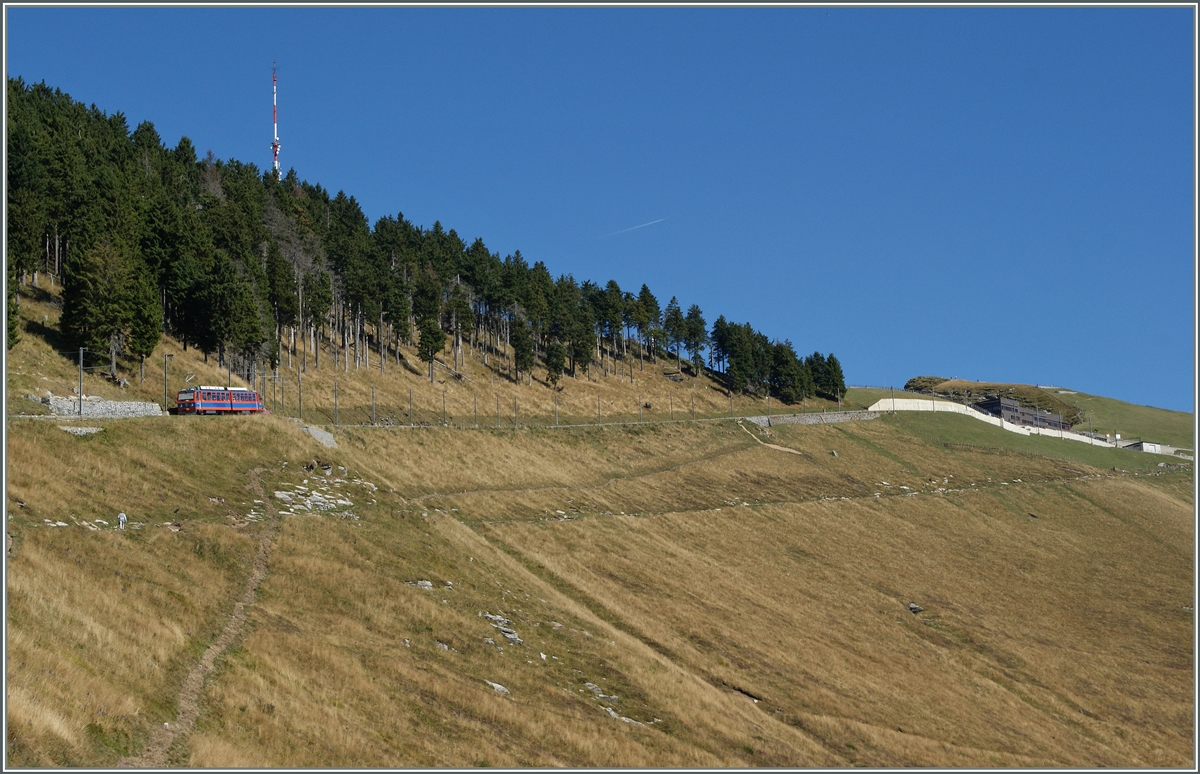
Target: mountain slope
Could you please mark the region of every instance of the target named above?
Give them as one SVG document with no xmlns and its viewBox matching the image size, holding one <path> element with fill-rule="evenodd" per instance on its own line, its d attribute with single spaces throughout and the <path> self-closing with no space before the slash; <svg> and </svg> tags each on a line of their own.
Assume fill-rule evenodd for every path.
<svg viewBox="0 0 1200 774">
<path fill-rule="evenodd" d="M 276 766 L 521 765 L 970 765 L 1192 765 L 1192 471 L 1149 468 L 1150 455 L 1109 449 L 1093 462 L 946 445 L 937 439 L 957 421 L 978 432 L 967 417 L 889 417 L 853 424 L 763 430 L 730 422 L 571 429 L 338 428 L 338 449 L 320 447 L 287 418 L 273 417 L 100 421 L 102 434 L 77 439 L 40 420 L 10 420 L 9 711 L 10 765 L 112 764 L 145 748 L 153 730 L 177 719 L 179 691 L 192 664 L 217 639 L 248 577 L 259 536 L 273 533 L 265 574 L 243 636 L 218 658 L 200 696 L 197 724 L 167 751 L 172 764 Z M 314 514 L 295 508 L 305 490 L 354 503 Z M 90 530 L 73 522 L 107 520 L 118 506 L 131 514 L 131 528 Z"/>
</svg>

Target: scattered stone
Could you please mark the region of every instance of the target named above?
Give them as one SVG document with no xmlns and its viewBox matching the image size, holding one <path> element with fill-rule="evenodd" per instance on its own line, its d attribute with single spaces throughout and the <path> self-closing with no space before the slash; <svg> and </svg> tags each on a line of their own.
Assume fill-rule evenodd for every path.
<svg viewBox="0 0 1200 774">
<path fill-rule="evenodd" d="M 431 581 L 425 580 L 419 580 L 415 583 L 418 587 L 426 590 L 432 590 L 433 586 Z"/>
<path fill-rule="evenodd" d="M 623 722 L 639 726 L 644 726 L 644 724 L 640 722 L 627 717 L 621 716 L 619 715 L 609 707 L 602 707 L 610 716 Z"/>
<path fill-rule="evenodd" d="M 1036 519 L 1039 518 L 1037 515 L 1031 512 L 1030 512 L 1027 514 L 1031 517 Z"/>
<path fill-rule="evenodd" d="M 914 603 L 910 602 L 907 607 L 914 614 L 922 612 L 924 608 Z"/>
<path fill-rule="evenodd" d="M 103 428 L 97 427 L 84 427 L 58 426 L 61 430 L 77 436 L 83 436 L 102 432 Z"/>
<path fill-rule="evenodd" d="M 836 458 L 838 457 L 838 454 L 836 450 L 830 450 L 831 455 Z"/>
<path fill-rule="evenodd" d="M 619 701 L 618 696 L 614 695 L 605 695 L 600 687 L 595 684 L 590 682 L 586 682 L 585 687 L 592 691 L 601 700 L 616 703 Z"/>
<path fill-rule="evenodd" d="M 439 648 L 443 650 L 449 651 L 449 647 L 448 644 L 442 642 L 439 640 L 435 642 Z"/>
<path fill-rule="evenodd" d="M 510 695 L 510 691 L 502 685 L 493 682 L 488 680 L 483 681 L 490 686 L 498 693 L 505 695 Z"/>
</svg>

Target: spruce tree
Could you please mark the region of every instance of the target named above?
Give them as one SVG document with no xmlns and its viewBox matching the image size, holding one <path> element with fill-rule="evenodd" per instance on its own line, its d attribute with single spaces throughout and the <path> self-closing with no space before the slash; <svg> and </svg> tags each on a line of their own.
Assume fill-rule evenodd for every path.
<svg viewBox="0 0 1200 774">
<path fill-rule="evenodd" d="M 430 383 L 434 384 L 434 363 L 436 356 L 445 346 L 445 336 L 436 316 L 426 316 L 418 325 L 418 357 L 428 364 Z"/>
<path fill-rule="evenodd" d="M 518 382 L 522 373 L 528 373 L 532 368 L 534 363 L 533 340 L 528 322 L 518 317 L 512 321 L 511 342 L 514 352 L 514 362 L 517 372 Z"/>
<path fill-rule="evenodd" d="M 707 346 L 708 340 L 706 323 L 703 317 L 701 309 L 698 305 L 692 304 L 689 309 L 685 321 L 685 327 L 686 345 L 689 351 L 697 378 L 703 372 L 703 353 Z"/>
<path fill-rule="evenodd" d="M 557 388 L 558 383 L 565 369 L 566 363 L 566 352 L 564 347 L 556 338 L 548 345 L 546 353 L 547 378 L 553 387 Z"/>
<path fill-rule="evenodd" d="M 686 321 L 676 297 L 672 297 L 668 304 L 663 317 L 663 326 L 669 345 L 675 349 L 677 357 L 678 371 L 682 372 L 680 349 L 687 336 L 687 330 Z"/>
<path fill-rule="evenodd" d="M 116 378 L 116 357 L 123 353 L 129 341 L 135 315 L 134 300 L 134 278 L 129 257 L 111 243 L 104 242 L 68 262 L 64 279 L 62 324 L 64 331 L 73 347 L 83 347 L 92 353 L 106 352 L 109 356 L 110 376 Z"/>
</svg>

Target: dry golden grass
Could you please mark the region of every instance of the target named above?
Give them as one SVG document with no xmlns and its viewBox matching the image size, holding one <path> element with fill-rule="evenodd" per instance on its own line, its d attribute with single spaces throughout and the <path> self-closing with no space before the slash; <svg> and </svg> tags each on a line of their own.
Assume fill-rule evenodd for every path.
<svg viewBox="0 0 1200 774">
<path fill-rule="evenodd" d="M 498 402 L 501 428 L 513 427 L 515 397 L 517 422 L 554 425 L 555 393 L 546 382 L 544 369 L 536 367 L 533 384 L 515 382 L 503 361 L 491 356 L 486 367 L 479 354 L 467 357 L 459 379 L 442 366 L 435 368 L 435 384 L 430 384 L 425 364 L 418 360 L 414 348 L 400 347 L 405 363 L 397 364 L 393 354 L 381 374 L 378 350 L 370 352 L 370 368 L 352 363 L 346 372 L 344 358 L 335 363 L 323 341 L 319 368 L 310 348 L 306 362 L 300 344 L 290 363 L 285 346 L 278 381 L 269 378 L 264 387 L 260 374 L 254 385 L 220 368 L 215 357 L 208 358 L 166 336 L 146 362 L 144 383 L 138 363 L 121 361 L 119 370 L 131 382 L 125 390 L 117 387 L 98 371 L 85 372 L 84 393 L 116 400 L 162 401 L 163 355 L 172 355 L 168 368 L 169 403 L 185 385 L 212 384 L 256 387 L 262 392 L 267 406 L 289 416 L 298 416 L 302 377 L 304 421 L 331 426 L 334 422 L 334 381 L 338 391 L 338 421 L 345 425 L 370 423 L 373 387 L 378 421 L 407 425 L 411 389 L 414 423 L 439 424 L 475 425 L 496 427 Z M 679 382 L 670 378 L 677 370 L 673 359 L 638 362 L 635 357 L 631 363 L 618 361 L 619 371 L 606 373 L 595 365 L 590 376 L 563 377 L 557 396 L 560 424 L 591 424 L 597 421 L 597 398 L 602 423 L 690 419 L 694 394 L 696 418 L 729 416 L 731 404 L 723 386 L 705 376 L 694 378 L 687 371 Z M 61 311 L 56 307 L 60 287 L 23 292 L 19 310 L 25 333 L 10 355 L 8 412 L 12 414 L 44 413 L 39 405 L 25 399 L 25 393 L 48 389 L 56 395 L 70 396 L 78 383 L 77 358 L 56 332 Z M 815 398 L 792 408 L 745 396 L 734 396 L 733 410 L 736 415 L 832 410 L 837 403 Z M 443 392 L 447 409 L 443 416 Z"/>
<path fill-rule="evenodd" d="M 941 445 L 962 418 L 888 417 L 865 423 L 771 429 L 715 423 L 562 429 L 338 428 L 338 449 L 322 448 L 285 417 L 98 420 L 104 433 L 78 439 L 39 419 L 8 422 L 8 502 L 14 546 L 8 565 L 8 765 L 108 765 L 143 748 L 152 730 L 173 718 L 182 677 L 221 628 L 245 582 L 263 524 L 244 520 L 261 494 L 320 475 L 301 466 L 316 458 L 380 486 L 376 493 L 346 483 L 358 521 L 309 514 L 283 517 L 244 639 L 222 656 L 207 682 L 195 731 L 171 749 L 172 765 L 243 766 L 1192 766 L 1193 511 L 1191 470 L 1132 472 L 1145 456 L 1113 450 L 1102 466 L 1038 455 L 1037 443 L 1010 454 Z M 121 508 L 143 529 L 89 531 L 74 522 L 113 518 Z M 480 613 L 504 615 L 525 642 L 512 646 Z M 996 430 L 970 442 L 1003 447 L 1007 436 Z M 586 683 L 620 699 L 601 703 Z"/>
</svg>

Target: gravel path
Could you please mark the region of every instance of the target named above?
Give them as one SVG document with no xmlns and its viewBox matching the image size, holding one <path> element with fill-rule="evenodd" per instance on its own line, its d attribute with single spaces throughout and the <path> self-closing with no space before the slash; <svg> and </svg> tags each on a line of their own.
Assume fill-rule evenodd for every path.
<svg viewBox="0 0 1200 774">
<path fill-rule="evenodd" d="M 141 755 L 121 759 L 117 765 L 122 768 L 163 768 L 168 766 L 168 752 L 177 739 L 186 739 L 193 729 L 199 713 L 199 702 L 205 678 L 212 670 L 215 659 L 229 648 L 243 634 L 247 608 L 254 603 L 259 588 L 267 572 L 267 561 L 278 523 L 277 512 L 263 493 L 259 477 L 260 470 L 249 471 L 252 488 L 265 502 L 270 517 L 240 600 L 235 604 L 233 614 L 219 636 L 206 650 L 199 660 L 189 671 L 180 690 L 178 702 L 178 714 L 175 721 L 155 730 Z"/>
</svg>

